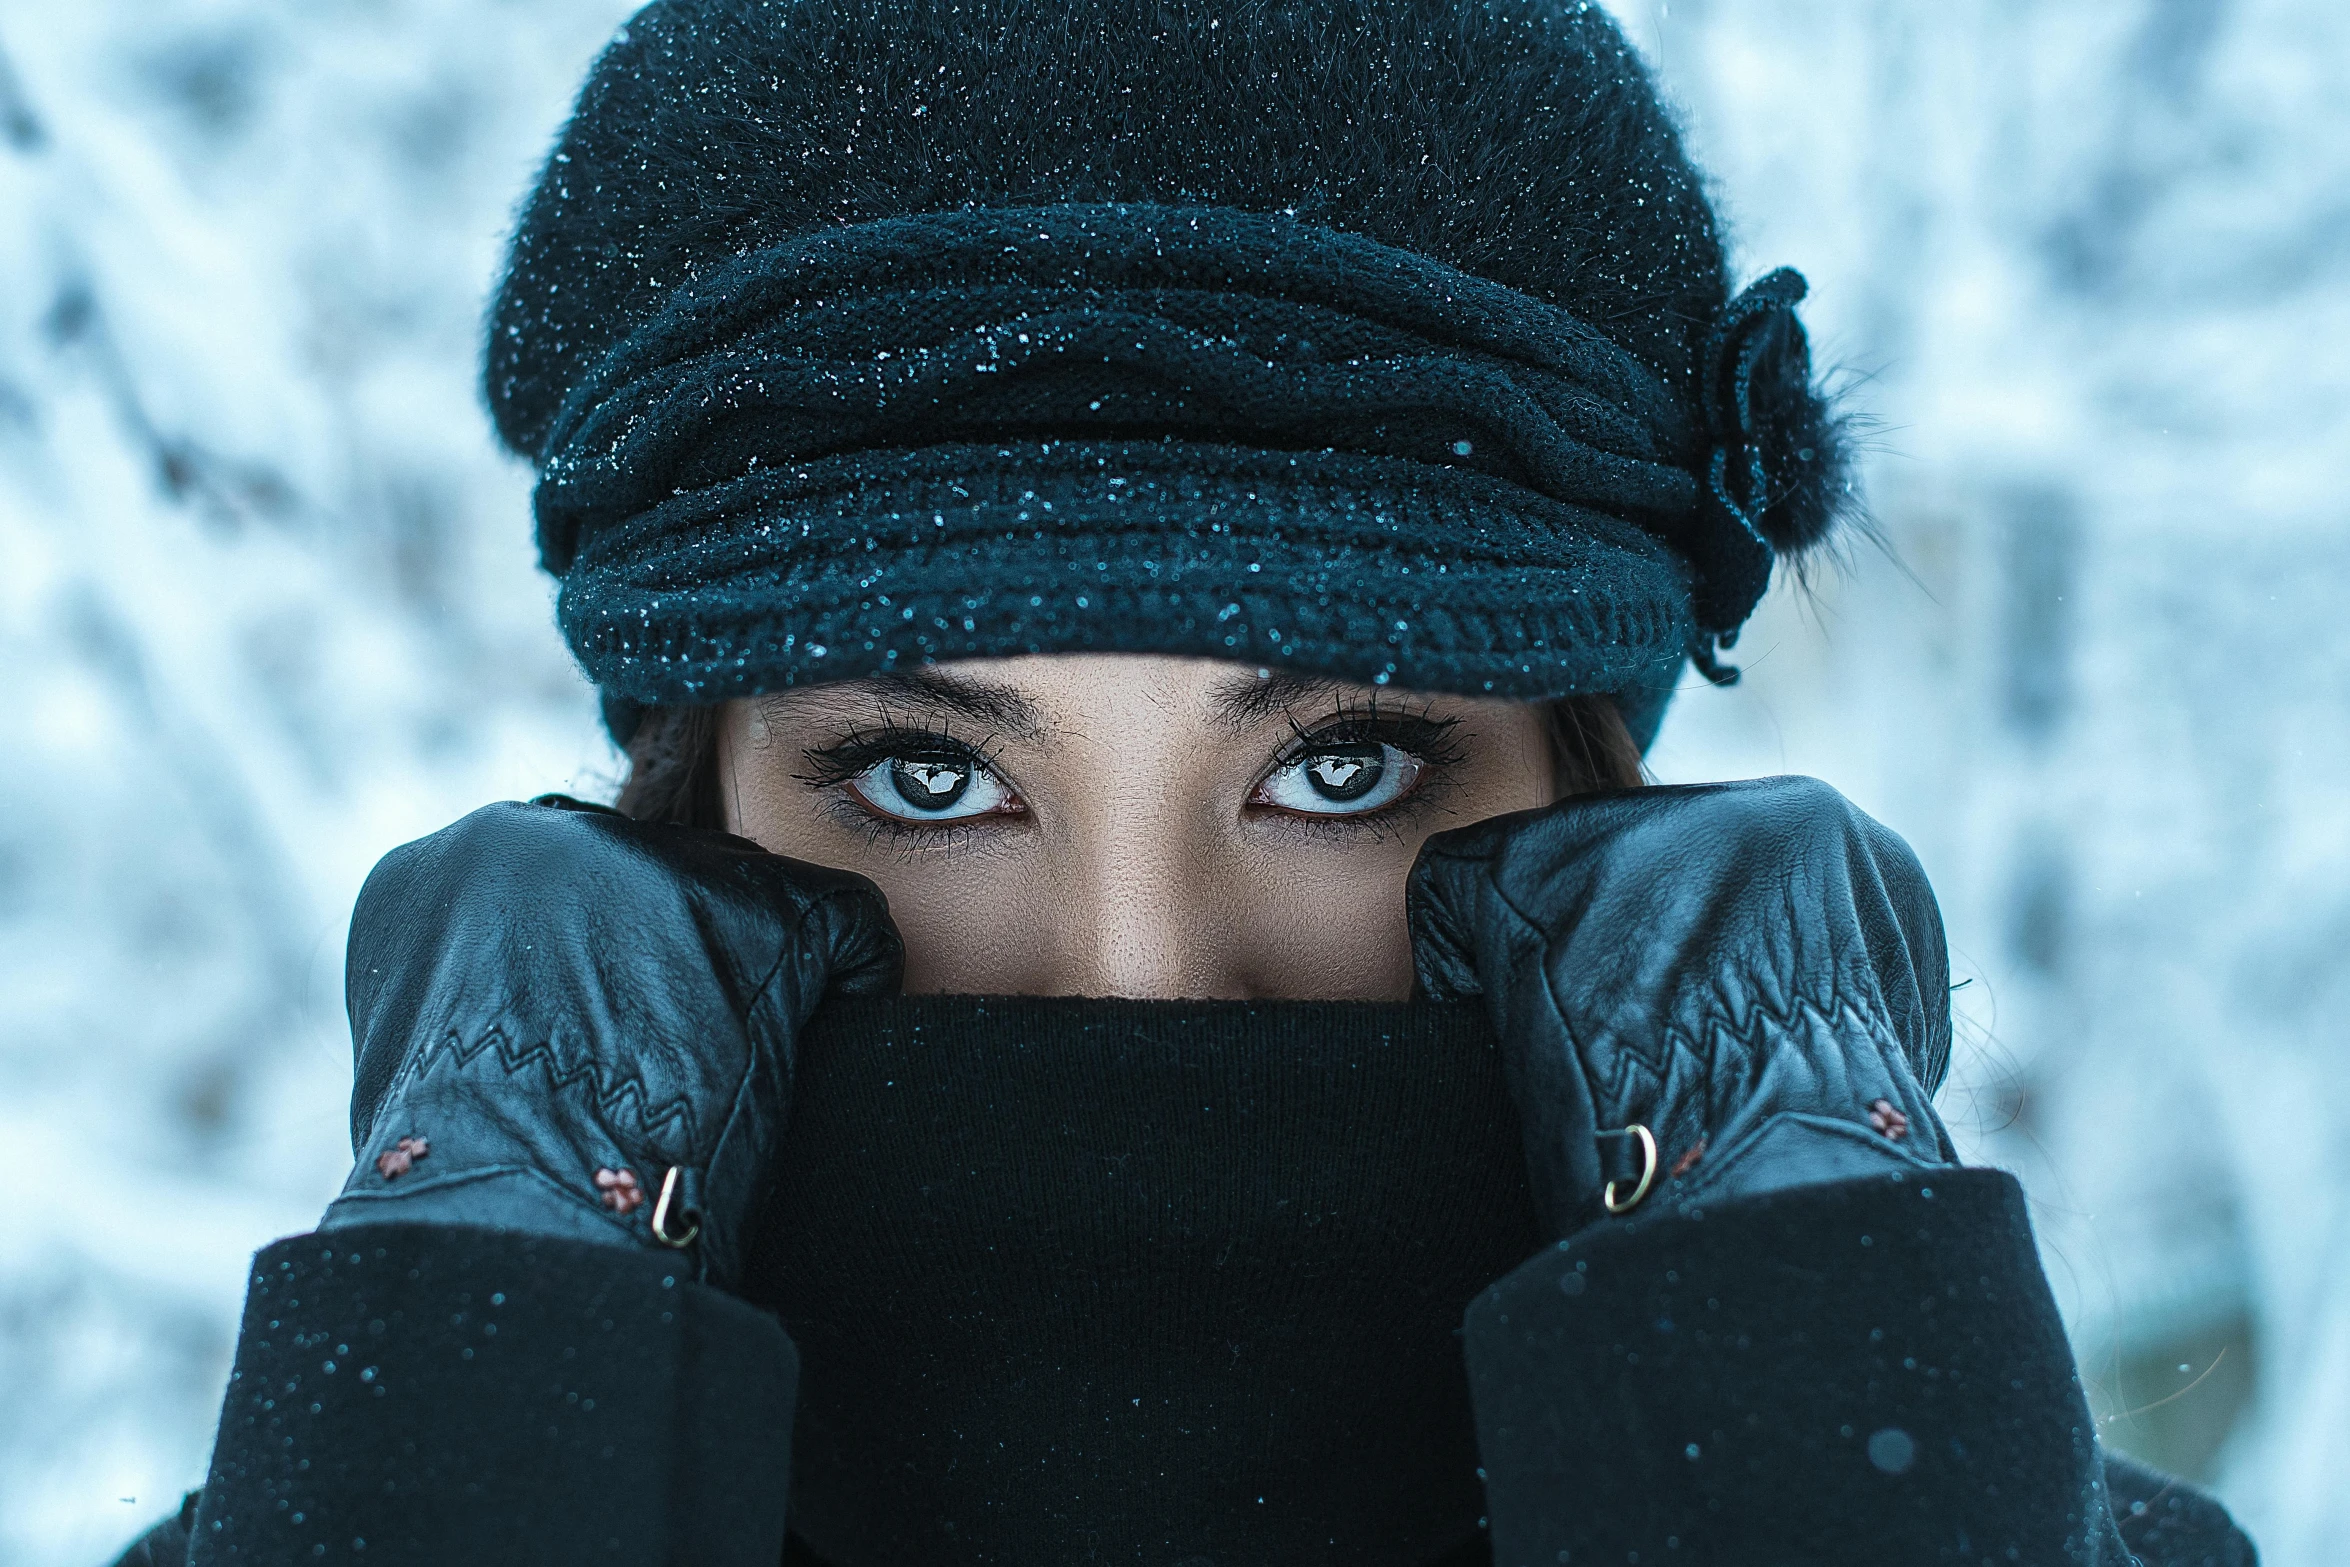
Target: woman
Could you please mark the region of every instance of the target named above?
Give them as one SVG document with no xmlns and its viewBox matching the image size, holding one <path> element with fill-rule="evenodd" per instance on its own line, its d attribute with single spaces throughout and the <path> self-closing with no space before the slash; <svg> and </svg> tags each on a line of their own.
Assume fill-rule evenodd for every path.
<svg viewBox="0 0 2350 1567">
<path fill-rule="evenodd" d="M 1685 661 L 1712 676 L 1773 567 L 1826 538 L 1846 502 L 1839 426 L 1811 383 L 1791 272 L 1730 293 L 1713 216 L 1639 65 L 1595 9 L 1359 0 L 1333 11 L 991 0 L 681 0 L 648 8 L 598 65 L 522 222 L 490 329 L 489 395 L 504 438 L 539 465 L 538 532 L 569 636 L 634 767 L 615 811 L 560 799 L 491 807 L 385 858 L 353 915 L 354 1169 L 317 1230 L 261 1254 L 209 1482 L 144 1559 L 670 1560 L 693 1563 L 1851 1561 L 2250 1561 L 2250 1548 L 2207 1498 L 2099 1453 L 2011 1179 L 1958 1167 L 1930 1099 L 1948 1058 L 1947 963 L 1932 894 L 1903 844 L 1816 782 L 1641 788 L 1639 758 Z"/>
</svg>

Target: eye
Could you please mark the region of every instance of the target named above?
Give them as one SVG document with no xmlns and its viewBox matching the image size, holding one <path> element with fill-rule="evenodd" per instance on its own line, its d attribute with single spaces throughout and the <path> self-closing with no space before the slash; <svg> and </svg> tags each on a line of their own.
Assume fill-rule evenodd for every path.
<svg viewBox="0 0 2350 1567">
<path fill-rule="evenodd" d="M 1014 814 L 1021 809 L 1017 796 L 983 764 L 966 754 L 891 755 L 872 762 L 844 781 L 860 802 L 880 815 L 902 821 L 953 821 L 994 814 Z"/>
<path fill-rule="evenodd" d="M 1276 765 L 1253 791 L 1248 802 L 1305 815 L 1362 815 L 1390 806 L 1411 792 L 1424 769 L 1421 759 L 1389 743 L 1367 742 L 1316 746 Z"/>
</svg>

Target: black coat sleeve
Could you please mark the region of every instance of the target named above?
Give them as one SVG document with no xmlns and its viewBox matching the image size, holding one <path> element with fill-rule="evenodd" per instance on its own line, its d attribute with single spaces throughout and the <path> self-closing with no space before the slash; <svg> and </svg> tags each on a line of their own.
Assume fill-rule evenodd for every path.
<svg viewBox="0 0 2350 1567">
<path fill-rule="evenodd" d="M 797 1355 L 773 1316 L 697 1283 L 665 1256 L 608 1246 L 450 1227 L 382 1224 L 281 1240 L 257 1257 L 210 1473 L 190 1522 L 192 1564 L 405 1560 L 457 1566 L 525 1561 L 675 1563 L 707 1567 L 773 1567 L 782 1557 Z"/>
<path fill-rule="evenodd" d="M 2151 1567 L 2251 1567 L 2253 1550 L 2214 1501 L 2133 1465 L 2114 1464 L 2113 1493 L 2058 1314 L 2039 1265 L 2018 1183 L 2000 1171 L 1955 1168 L 1795 1188 L 1700 1209 L 1671 1207 L 1590 1229 L 1527 1262 L 1478 1298 L 1466 1313 L 1465 1338 L 1487 1483 L 1495 1567 L 1688 1560 L 1761 1563 L 2022 1562 L 2125 1567 L 2135 1553 Z"/>
<path fill-rule="evenodd" d="M 1845 1182 L 1605 1227 L 1535 1257 L 1478 1299 L 1465 1324 L 1498 1567 L 1625 1559 L 1837 1562 L 2062 1560 L 2155 1567 L 2254 1567 L 2253 1549 L 2208 1496 L 2120 1459 L 2101 1459 L 2013 1180 L 1993 1172 L 1951 1170 L 1928 1177 Z M 384 1226 L 279 1242 L 258 1257 L 207 1488 L 123 1559 L 148 1564 L 403 1558 L 458 1565 L 529 1559 L 774 1564 L 781 1558 L 797 1356 L 774 1318 L 641 1255 L 612 1248 L 439 1227 Z"/>
</svg>

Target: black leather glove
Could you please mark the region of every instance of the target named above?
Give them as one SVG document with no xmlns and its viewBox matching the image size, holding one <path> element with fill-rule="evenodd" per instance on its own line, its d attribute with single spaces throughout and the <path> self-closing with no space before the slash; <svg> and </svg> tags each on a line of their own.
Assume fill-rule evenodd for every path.
<svg viewBox="0 0 2350 1567">
<path fill-rule="evenodd" d="M 1930 887 L 1908 846 L 1820 781 L 1795 777 L 1593 794 L 1433 836 L 1421 851 L 1407 893 L 1419 995 L 1435 1001 L 1485 997 L 1523 1123 L 1536 1202 L 1560 1238 L 1661 1188 L 1688 1199 L 1732 1195 L 1956 1159 L 1929 1097 L 1946 1069 L 1950 1042 L 1945 935 Z"/>
<path fill-rule="evenodd" d="M 740 1279 L 743 1238 L 786 1117 L 797 1032 L 826 992 L 891 993 L 899 984 L 903 953 L 880 891 L 862 877 L 784 859 L 728 834 L 641 823 L 554 795 L 529 804 L 494 804 L 384 857 L 367 880 L 352 918 L 346 989 L 357 1061 L 351 1122 L 357 1166 L 320 1228 L 387 1222 L 448 1223 L 698 1251 L 699 1278 L 726 1288 Z"/>
</svg>

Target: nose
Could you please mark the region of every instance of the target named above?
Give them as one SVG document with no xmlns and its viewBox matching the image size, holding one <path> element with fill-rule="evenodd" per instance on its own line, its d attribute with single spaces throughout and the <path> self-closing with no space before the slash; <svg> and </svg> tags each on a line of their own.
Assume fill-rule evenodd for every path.
<svg viewBox="0 0 2350 1567">
<path fill-rule="evenodd" d="M 1063 884 L 1071 889 L 1061 914 L 1058 972 L 1052 988 L 1064 994 L 1150 998 L 1220 998 L 1240 996 L 1244 989 L 1227 960 L 1227 922 L 1220 918 L 1182 834 L 1160 820 L 1155 832 L 1124 825 L 1094 840 L 1082 871 Z"/>
</svg>

